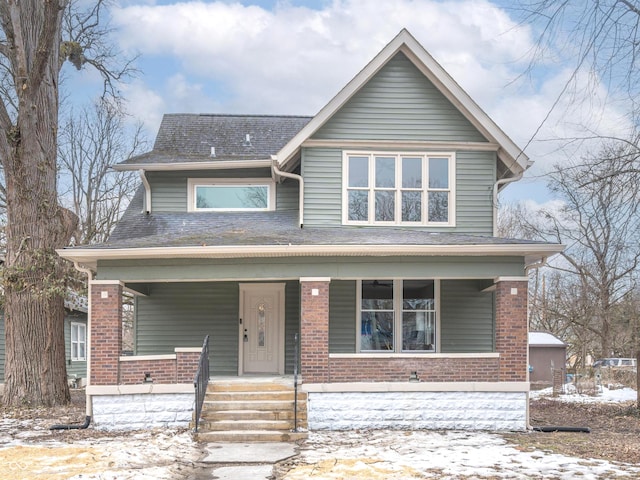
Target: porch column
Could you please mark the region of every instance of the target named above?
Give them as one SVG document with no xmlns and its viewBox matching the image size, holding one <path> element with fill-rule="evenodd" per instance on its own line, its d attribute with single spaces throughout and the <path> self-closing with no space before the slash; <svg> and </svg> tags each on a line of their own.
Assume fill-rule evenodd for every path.
<svg viewBox="0 0 640 480">
<path fill-rule="evenodd" d="M 527 300 L 528 278 L 523 277 L 496 278 L 496 349 L 500 354 L 499 381 L 526 382 L 528 377 L 528 327 Z"/>
<path fill-rule="evenodd" d="M 122 300 L 123 284 L 118 281 L 107 281 L 93 280 L 91 284 L 91 321 L 89 329 L 90 385 L 117 385 L 119 381 L 119 359 L 122 348 Z"/>
<path fill-rule="evenodd" d="M 330 278 L 300 278 L 301 290 L 301 297 L 300 372 L 305 383 L 325 383 L 329 381 L 329 290 Z"/>
</svg>

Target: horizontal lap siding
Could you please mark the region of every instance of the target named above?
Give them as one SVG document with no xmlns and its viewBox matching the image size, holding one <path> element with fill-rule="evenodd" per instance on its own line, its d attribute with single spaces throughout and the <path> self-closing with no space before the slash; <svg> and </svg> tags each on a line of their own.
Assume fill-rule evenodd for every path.
<svg viewBox="0 0 640 480">
<path fill-rule="evenodd" d="M 329 300 L 329 353 L 355 353 L 356 349 L 356 281 L 333 281 L 330 283 Z"/>
<path fill-rule="evenodd" d="M 416 141 L 487 141 L 480 133 L 436 88 L 411 62 L 404 54 L 398 53 L 331 118 L 312 138 L 317 139 L 403 140 Z"/>
<path fill-rule="evenodd" d="M 496 154 L 492 152 L 482 152 L 458 151 L 456 155 L 456 228 L 451 230 L 457 233 L 466 233 L 480 235 L 493 235 L 493 187 L 496 176 Z M 444 227 L 441 231 L 447 231 Z"/>
<path fill-rule="evenodd" d="M 239 292 L 237 283 L 228 282 L 206 283 L 175 283 L 151 285 L 151 294 L 146 297 L 138 297 L 136 301 L 136 355 L 173 354 L 175 347 L 200 347 L 206 334 L 210 334 L 210 365 L 211 375 L 236 375 L 238 366 L 238 322 Z"/>
<path fill-rule="evenodd" d="M 285 343 L 285 373 L 292 374 L 294 369 L 295 351 L 295 334 L 300 332 L 300 286 L 299 281 L 287 281 L 285 289 Z"/>
<path fill-rule="evenodd" d="M 341 225 L 342 221 L 342 151 L 338 149 L 304 148 L 303 152 L 302 175 L 305 181 L 304 192 L 304 224 L 311 226 Z"/>
<path fill-rule="evenodd" d="M 86 361 L 71 361 L 71 323 L 81 323 L 87 325 L 87 315 L 81 313 L 73 314 L 73 313 L 66 316 L 64 324 L 65 336 L 65 346 L 67 365 L 67 376 L 75 375 L 80 378 L 86 377 Z M 88 343 L 87 345 L 87 354 L 88 352 Z"/>
<path fill-rule="evenodd" d="M 442 280 L 441 285 L 441 348 L 443 353 L 494 352 L 494 336 L 495 332 L 494 321 L 494 298 L 492 293 L 481 293 L 481 282 L 470 280 Z"/>
</svg>

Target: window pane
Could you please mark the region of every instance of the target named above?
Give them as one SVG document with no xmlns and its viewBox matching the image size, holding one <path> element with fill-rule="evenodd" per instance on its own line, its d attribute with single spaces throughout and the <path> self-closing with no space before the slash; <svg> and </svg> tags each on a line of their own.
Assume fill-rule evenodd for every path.
<svg viewBox="0 0 640 480">
<path fill-rule="evenodd" d="M 381 350 L 390 351 L 394 349 L 393 336 L 393 312 L 362 312 L 362 319 L 361 350 Z"/>
<path fill-rule="evenodd" d="M 418 191 L 402 191 L 402 221 L 409 222 L 421 222 L 422 200 L 422 192 Z"/>
<path fill-rule="evenodd" d="M 395 217 L 395 191 L 375 191 L 375 221 L 394 221 Z"/>
<path fill-rule="evenodd" d="M 349 157 L 348 162 L 349 176 L 348 187 L 368 187 L 369 185 L 368 179 L 369 163 L 369 157 Z"/>
<path fill-rule="evenodd" d="M 71 325 L 71 341 L 74 342 L 78 340 L 78 330 L 77 325 Z"/>
<path fill-rule="evenodd" d="M 348 218 L 351 221 L 368 221 L 368 191 L 356 190 L 352 190 L 348 192 L 349 205 Z"/>
<path fill-rule="evenodd" d="M 395 157 L 375 157 L 375 186 L 381 188 L 395 188 Z"/>
<path fill-rule="evenodd" d="M 434 280 L 405 280 L 403 283 L 403 310 L 434 310 Z"/>
<path fill-rule="evenodd" d="M 78 346 L 79 353 L 78 351 L 78 358 L 80 359 L 84 359 L 86 358 L 85 349 L 85 344 L 83 343 Z"/>
<path fill-rule="evenodd" d="M 268 196 L 269 188 L 265 185 L 208 185 L 206 186 L 196 186 L 196 208 L 201 209 L 264 209 L 268 208 Z"/>
<path fill-rule="evenodd" d="M 393 280 L 362 280 L 362 310 L 393 310 Z"/>
<path fill-rule="evenodd" d="M 410 350 L 435 351 L 435 316 L 434 312 L 403 312 L 403 342 L 402 350 Z"/>
<path fill-rule="evenodd" d="M 429 188 L 449 188 L 448 171 L 449 160 L 446 158 L 429 158 Z"/>
<path fill-rule="evenodd" d="M 402 158 L 402 188 L 422 188 L 422 158 Z"/>
<path fill-rule="evenodd" d="M 76 343 L 72 343 L 71 346 L 72 352 L 71 350 L 71 355 L 72 359 L 78 358 L 78 344 Z"/>
<path fill-rule="evenodd" d="M 428 221 L 433 222 L 448 222 L 448 204 L 449 192 L 429 192 L 428 203 L 429 208 Z"/>
</svg>

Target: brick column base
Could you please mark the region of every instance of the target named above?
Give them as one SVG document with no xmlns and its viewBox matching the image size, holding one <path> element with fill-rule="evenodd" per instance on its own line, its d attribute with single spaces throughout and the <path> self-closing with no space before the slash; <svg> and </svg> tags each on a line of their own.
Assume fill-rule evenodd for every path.
<svg viewBox="0 0 640 480">
<path fill-rule="evenodd" d="M 301 278 L 301 325 L 300 348 L 301 354 L 300 369 L 304 383 L 325 383 L 329 381 L 329 287 L 330 279 L 309 279 Z"/>
<path fill-rule="evenodd" d="M 527 294 L 528 282 L 524 280 L 506 280 L 497 282 L 496 295 L 496 349 L 500 354 L 500 381 L 507 381 L 522 382 L 527 381 L 528 335 Z"/>
<path fill-rule="evenodd" d="M 119 359 L 122 348 L 122 284 L 118 282 L 109 282 L 91 281 L 91 316 L 89 353 L 90 357 L 90 375 L 89 384 L 94 385 L 117 385 L 119 381 Z"/>
</svg>

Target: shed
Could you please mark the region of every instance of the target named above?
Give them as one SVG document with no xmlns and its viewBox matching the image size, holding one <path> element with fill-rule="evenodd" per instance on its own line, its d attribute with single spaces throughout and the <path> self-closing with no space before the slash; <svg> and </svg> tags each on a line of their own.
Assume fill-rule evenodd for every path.
<svg viewBox="0 0 640 480">
<path fill-rule="evenodd" d="M 552 369 L 564 369 L 566 362 L 566 351 L 567 345 L 551 333 L 543 332 L 532 332 L 528 333 L 529 343 L 530 382 L 543 382 L 551 384 L 553 379 Z"/>
</svg>

